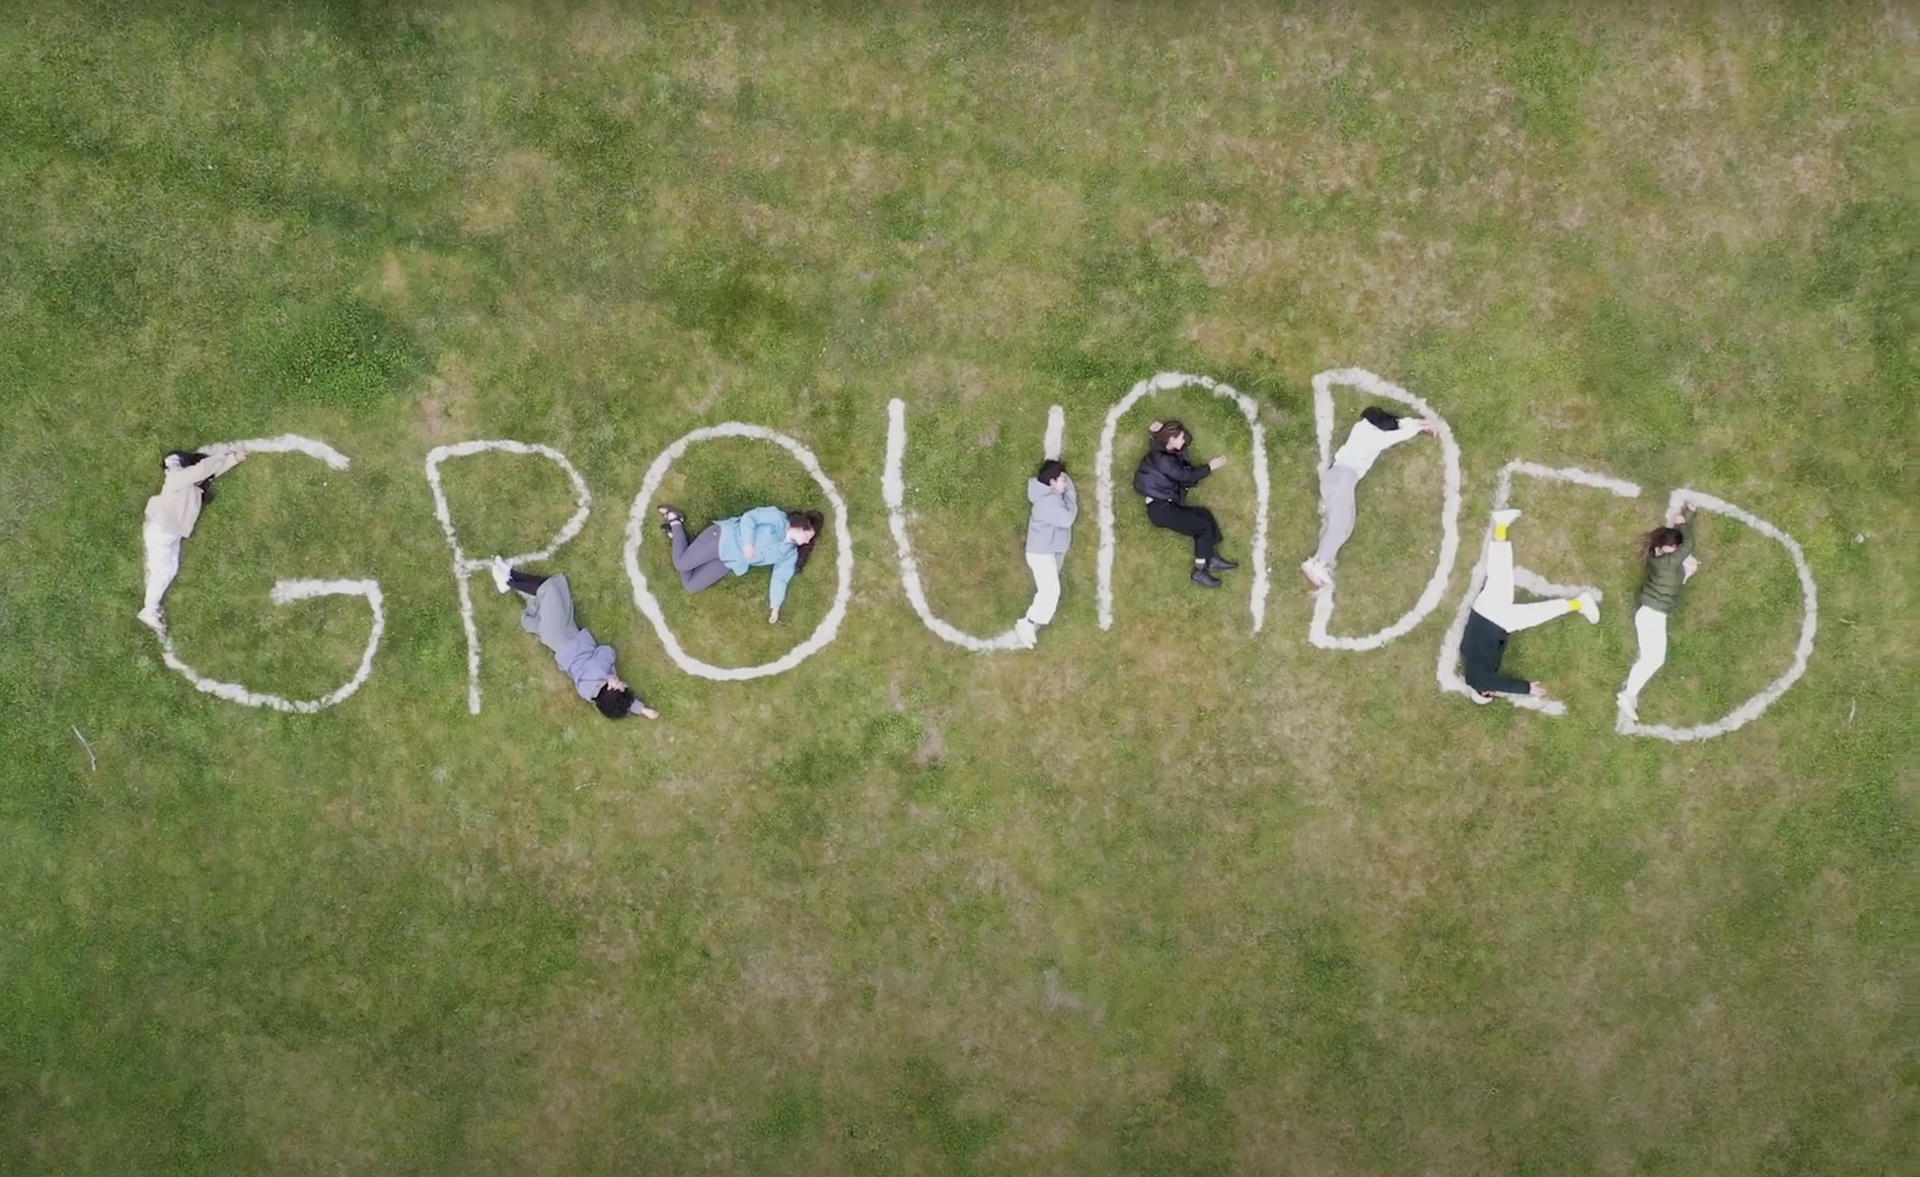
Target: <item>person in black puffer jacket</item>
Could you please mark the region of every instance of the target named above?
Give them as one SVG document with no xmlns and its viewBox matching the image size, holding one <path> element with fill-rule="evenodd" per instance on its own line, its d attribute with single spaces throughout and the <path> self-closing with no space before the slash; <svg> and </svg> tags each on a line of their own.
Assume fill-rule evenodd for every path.
<svg viewBox="0 0 1920 1177">
<path fill-rule="evenodd" d="M 1136 471 L 1133 487 L 1145 500 L 1148 519 L 1157 527 L 1193 538 L 1193 568 L 1190 579 L 1194 584 L 1213 589 L 1222 583 L 1213 573 L 1234 569 L 1238 565 L 1219 556 L 1216 550 L 1223 534 L 1210 510 L 1185 505 L 1187 490 L 1227 463 L 1224 456 L 1214 457 L 1203 466 L 1194 466 L 1187 457 L 1192 435 L 1181 422 L 1177 421 L 1155 422 L 1150 426 L 1151 442 Z"/>
</svg>

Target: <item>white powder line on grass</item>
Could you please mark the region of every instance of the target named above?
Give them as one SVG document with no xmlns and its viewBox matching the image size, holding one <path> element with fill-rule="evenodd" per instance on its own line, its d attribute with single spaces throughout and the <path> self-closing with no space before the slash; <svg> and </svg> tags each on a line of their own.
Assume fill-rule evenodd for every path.
<svg viewBox="0 0 1920 1177">
<path fill-rule="evenodd" d="M 280 580 L 273 586 L 269 599 L 281 606 L 325 596 L 361 596 L 368 601 L 372 618 L 367 646 L 354 676 L 334 691 L 316 700 L 290 700 L 270 692 L 257 692 L 240 685 L 204 676 L 179 657 L 167 623 L 152 627 L 160 644 L 163 662 L 194 685 L 197 690 L 246 706 L 264 707 L 291 713 L 309 714 L 335 706 L 358 691 L 369 677 L 385 628 L 384 597 L 377 579 L 349 579 L 345 580 Z M 315 439 L 289 434 L 277 437 L 229 442 L 205 447 L 208 452 L 295 453 L 313 458 L 334 469 L 348 469 L 351 461 L 337 449 Z"/>
<path fill-rule="evenodd" d="M 1164 372 L 1139 382 L 1108 410 L 1096 457 L 1096 494 L 1098 499 L 1097 622 L 1101 631 L 1113 627 L 1113 568 L 1116 546 L 1115 530 L 1113 454 L 1119 421 L 1138 401 L 1152 393 L 1197 385 L 1237 405 L 1251 433 L 1251 468 L 1256 494 L 1255 524 L 1250 560 L 1252 567 L 1250 606 L 1253 633 L 1262 631 L 1268 590 L 1267 547 L 1271 490 L 1264 435 L 1259 419 L 1257 402 L 1227 385 L 1202 375 Z"/>
<path fill-rule="evenodd" d="M 1330 634 L 1336 584 L 1316 589 L 1308 636 L 1311 644 L 1324 649 L 1363 651 L 1377 649 L 1413 630 L 1438 607 L 1446 592 L 1459 547 L 1459 520 L 1462 509 L 1462 455 L 1449 423 L 1424 400 L 1364 369 L 1348 368 L 1324 371 L 1313 377 L 1314 407 L 1319 459 L 1316 475 L 1323 475 L 1330 468 L 1335 421 L 1332 388 L 1335 384 L 1354 388 L 1369 398 L 1389 400 L 1409 406 L 1421 416 L 1435 419 L 1443 455 L 1442 541 L 1434 570 L 1413 607 L 1393 623 L 1374 633 L 1349 638 Z M 1318 501 L 1319 514 L 1325 516 L 1325 501 Z"/>
<path fill-rule="evenodd" d="M 762 426 L 739 422 L 727 422 L 691 431 L 669 445 L 647 469 L 628 520 L 624 557 L 636 605 L 652 624 L 669 657 L 687 674 L 716 681 L 744 681 L 786 672 L 834 641 L 851 600 L 854 556 L 846 502 L 811 450 L 790 436 Z M 743 438 L 770 442 L 786 450 L 812 476 L 830 502 L 834 514 L 837 586 L 828 612 L 810 636 L 774 661 L 747 667 L 720 667 L 689 656 L 671 629 L 640 565 L 639 554 L 647 524 L 647 512 L 671 467 L 693 443 L 725 438 Z"/>
<path fill-rule="evenodd" d="M 1484 585 L 1488 550 L 1494 530 L 1489 518 L 1479 555 L 1456 613 L 1442 640 L 1436 665 L 1436 678 L 1442 689 L 1472 699 L 1477 694 L 1458 673 L 1459 649 L 1474 601 Z M 1500 510 L 1510 505 L 1513 476 L 1519 473 L 1533 478 L 1592 487 L 1626 499 L 1636 497 L 1642 492 L 1637 484 L 1595 472 L 1573 467 L 1557 468 L 1517 459 L 1507 463 L 1498 472 L 1491 510 Z M 1515 586 L 1548 597 L 1570 597 L 1589 591 L 1599 600 L 1600 590 L 1592 586 L 1556 584 L 1515 563 L 1514 576 Z M 1529 695 L 1497 695 L 1515 706 L 1555 716 L 1565 714 L 1565 704 L 1557 699 L 1538 699 Z"/>
<path fill-rule="evenodd" d="M 931 632 L 946 642 L 974 652 L 983 653 L 1022 649 L 1019 635 L 1013 628 L 988 639 L 969 634 L 934 614 L 927 599 L 917 563 L 913 555 L 904 500 L 904 456 L 907 442 L 906 404 L 896 397 L 888 402 L 889 421 L 882 483 L 883 495 L 900 565 L 902 585 L 914 612 Z M 1064 442 L 1064 409 L 1058 404 L 1050 407 L 1043 447 L 1046 457 L 1058 457 Z"/>
<path fill-rule="evenodd" d="M 1616 713 L 1616 731 L 1622 734 L 1661 739 L 1676 743 L 1707 740 L 1732 732 L 1758 718 L 1804 675 L 1815 644 L 1818 620 L 1817 587 L 1801 546 L 1792 537 L 1774 525 L 1729 502 L 1699 491 L 1681 487 L 1670 494 L 1669 511 L 1689 501 L 1700 509 L 1735 520 L 1779 543 L 1790 555 L 1800 582 L 1803 599 L 1802 627 L 1789 668 L 1759 692 L 1716 721 L 1685 727 L 1640 723 L 1628 719 L 1624 712 Z"/>
<path fill-rule="evenodd" d="M 557 464 L 571 482 L 577 510 L 547 544 L 535 551 L 502 557 L 512 566 L 549 561 L 557 550 L 580 535 L 591 512 L 591 494 L 583 476 L 564 454 L 552 447 L 506 439 L 477 440 L 432 448 L 425 459 L 425 474 L 433 496 L 435 513 L 452 552 L 452 566 L 467 645 L 469 713 L 480 714 L 482 697 L 480 681 L 481 652 L 470 582 L 471 575 L 488 569 L 493 558 L 470 558 L 464 550 L 453 522 L 443 484 L 441 467 L 447 460 L 492 452 L 541 457 Z"/>
<path fill-rule="evenodd" d="M 97 760 L 91 745 L 76 725 L 72 725 L 72 730 L 83 747 L 88 757 L 91 772 L 97 772 Z"/>
</svg>

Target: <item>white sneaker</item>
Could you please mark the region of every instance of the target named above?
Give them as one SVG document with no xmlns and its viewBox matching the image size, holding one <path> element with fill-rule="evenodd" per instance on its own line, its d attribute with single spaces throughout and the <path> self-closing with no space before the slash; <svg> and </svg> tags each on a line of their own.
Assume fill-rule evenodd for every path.
<svg viewBox="0 0 1920 1177">
<path fill-rule="evenodd" d="M 1638 722 L 1637 707 L 1637 700 L 1623 691 L 1616 695 L 1617 704 L 1620 715 L 1629 722 Z"/>
<path fill-rule="evenodd" d="M 1510 525 L 1521 517 L 1523 513 L 1519 508 L 1508 508 L 1494 511 L 1492 515 L 1492 519 L 1496 526 Z"/>
<path fill-rule="evenodd" d="M 1016 622 L 1014 628 L 1017 637 L 1022 648 L 1027 649 L 1034 649 L 1037 644 L 1037 627 L 1027 618 L 1023 617 Z"/>
<path fill-rule="evenodd" d="M 138 621 L 152 629 L 159 631 L 164 629 L 164 617 L 158 608 L 152 609 L 143 608 L 136 615 Z"/>
<path fill-rule="evenodd" d="M 1326 588 L 1332 584 L 1332 578 L 1330 570 L 1319 559 L 1311 557 L 1301 563 L 1299 567 L 1304 577 L 1316 588 Z"/>
<path fill-rule="evenodd" d="M 1580 614 L 1591 624 L 1595 625 L 1599 624 L 1599 603 L 1591 593 L 1582 593 L 1574 600 L 1578 603 Z"/>
<path fill-rule="evenodd" d="M 499 593 L 504 594 L 509 591 L 509 584 L 508 580 L 511 570 L 503 558 L 495 557 L 490 563 L 490 573 Z"/>
<path fill-rule="evenodd" d="M 1493 695 L 1470 689 L 1471 693 L 1470 698 L 1475 705 L 1489 705 L 1493 703 L 1494 699 Z"/>
</svg>

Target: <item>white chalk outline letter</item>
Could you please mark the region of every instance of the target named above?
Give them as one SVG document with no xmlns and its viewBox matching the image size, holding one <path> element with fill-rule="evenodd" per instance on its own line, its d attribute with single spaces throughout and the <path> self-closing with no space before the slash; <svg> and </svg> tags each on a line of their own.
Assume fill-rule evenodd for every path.
<svg viewBox="0 0 1920 1177">
<path fill-rule="evenodd" d="M 1702 510 L 1728 517 L 1759 532 L 1785 547 L 1795 567 L 1803 595 L 1803 621 L 1791 666 L 1761 691 L 1716 721 L 1684 727 L 1628 721 L 1623 711 L 1616 714 L 1616 730 L 1619 734 L 1656 738 L 1678 743 L 1706 740 L 1732 732 L 1755 720 L 1792 687 L 1804 674 L 1814 646 L 1817 629 L 1817 587 L 1801 546 L 1784 531 L 1735 505 L 1703 492 L 1683 488 L 1672 491 L 1668 509 L 1673 511 L 1689 501 Z"/>
<path fill-rule="evenodd" d="M 738 422 L 727 422 L 691 431 L 669 445 L 648 468 L 630 513 L 624 554 L 636 606 L 649 619 L 670 658 L 687 674 L 716 681 L 743 681 L 786 672 L 834 641 L 851 599 L 854 558 L 846 502 L 811 450 L 790 436 L 762 426 Z M 646 513 L 673 463 L 695 442 L 735 437 L 767 441 L 786 449 L 814 479 L 828 499 L 834 512 L 837 582 L 835 596 L 826 615 L 809 637 L 775 661 L 746 667 L 718 667 L 688 655 L 667 622 L 658 600 L 650 591 L 638 560 L 647 524 Z"/>
<path fill-rule="evenodd" d="M 337 705 L 358 691 L 371 675 L 373 662 L 385 631 L 384 596 L 377 579 L 336 580 L 277 580 L 270 592 L 270 601 L 281 606 L 326 596 L 359 596 L 367 600 L 372 616 L 368 642 L 355 673 L 345 684 L 317 700 L 291 700 L 269 692 L 256 692 L 240 684 L 213 679 L 201 674 L 178 656 L 170 631 L 164 621 L 155 630 L 164 663 L 189 681 L 198 690 L 244 706 L 264 707 L 288 713 L 311 714 Z M 311 457 L 338 471 L 350 467 L 350 459 L 322 441 L 290 434 L 274 438 L 252 439 L 207 446 L 208 450 L 236 451 L 249 454 L 296 453 Z"/>
<path fill-rule="evenodd" d="M 434 498 L 435 513 L 452 552 L 452 565 L 467 644 L 469 679 L 468 703 L 470 714 L 480 714 L 482 695 L 480 683 L 481 652 L 469 580 L 473 574 L 487 570 L 492 558 L 469 558 L 464 551 L 451 518 L 449 505 L 444 491 L 440 466 L 448 459 L 493 452 L 543 457 L 559 465 L 570 481 L 576 498 L 576 511 L 547 545 L 536 551 L 504 557 L 510 565 L 529 564 L 549 560 L 557 549 L 577 537 L 584 527 L 591 510 L 591 495 L 583 476 L 561 452 L 551 447 L 505 439 L 490 439 L 433 447 L 425 459 L 425 474 Z"/>
<path fill-rule="evenodd" d="M 903 465 L 907 439 L 905 401 L 896 398 L 889 401 L 889 422 L 882 488 L 901 569 L 902 584 L 913 609 L 925 626 L 944 641 L 978 653 L 1023 649 L 1019 634 L 1012 628 L 992 638 L 981 638 L 966 633 L 932 613 L 912 550 L 904 501 Z M 1049 408 L 1048 422 L 1043 440 L 1044 458 L 1059 458 L 1064 440 L 1064 408 L 1058 404 Z"/>
<path fill-rule="evenodd" d="M 1473 603 L 1484 584 L 1488 550 L 1494 527 L 1489 519 L 1476 564 L 1452 622 L 1443 637 L 1436 666 L 1436 678 L 1442 689 L 1471 699 L 1477 694 L 1458 673 L 1461 643 Z M 1513 475 L 1521 474 L 1540 479 L 1593 487 L 1623 498 L 1638 497 L 1642 489 L 1635 483 L 1579 468 L 1554 468 L 1515 458 L 1502 467 L 1498 473 L 1491 510 L 1505 509 L 1510 503 Z M 1602 591 L 1596 586 L 1556 584 L 1517 564 L 1513 572 L 1516 586 L 1542 597 L 1573 597 L 1583 593 L 1591 593 L 1596 601 L 1603 600 Z M 1567 709 L 1561 700 L 1502 694 L 1497 696 L 1519 707 L 1558 717 Z"/>
<path fill-rule="evenodd" d="M 1331 635 L 1328 628 L 1333 614 L 1335 584 L 1316 589 L 1308 636 L 1311 644 L 1322 649 L 1365 651 L 1379 648 L 1411 631 L 1438 607 L 1446 591 L 1459 546 L 1458 524 L 1462 509 L 1462 474 L 1460 450 L 1449 423 L 1422 399 L 1362 368 L 1347 368 L 1320 372 L 1312 380 L 1319 459 L 1315 483 L 1330 468 L 1335 421 L 1331 386 L 1338 384 L 1354 388 L 1370 398 L 1396 401 L 1437 422 L 1437 436 L 1443 450 L 1443 499 L 1441 507 L 1442 540 L 1434 572 L 1413 607 L 1390 625 L 1369 635 L 1343 637 Z M 1324 500 L 1319 500 L 1319 513 L 1323 519 L 1326 511 Z"/>
<path fill-rule="evenodd" d="M 1264 434 L 1258 419 L 1258 404 L 1252 398 L 1204 375 L 1164 372 L 1139 382 L 1108 410 L 1096 459 L 1096 492 L 1099 503 L 1098 522 L 1100 536 L 1097 566 L 1097 600 L 1098 628 L 1108 630 L 1113 624 L 1112 569 L 1115 555 L 1113 451 L 1119 420 L 1140 400 L 1151 393 L 1196 385 L 1236 404 L 1251 430 L 1251 466 L 1257 498 L 1251 560 L 1253 573 L 1250 606 L 1253 634 L 1262 631 L 1268 587 L 1267 550 L 1270 489 Z"/>
</svg>

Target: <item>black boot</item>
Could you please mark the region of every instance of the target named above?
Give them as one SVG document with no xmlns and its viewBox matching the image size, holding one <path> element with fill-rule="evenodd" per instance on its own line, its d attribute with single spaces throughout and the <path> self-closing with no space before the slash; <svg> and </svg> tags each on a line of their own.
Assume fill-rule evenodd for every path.
<svg viewBox="0 0 1920 1177">
<path fill-rule="evenodd" d="M 1222 581 L 1209 573 L 1205 566 L 1195 565 L 1190 578 L 1195 585 L 1208 588 L 1216 588 L 1222 586 Z"/>
<path fill-rule="evenodd" d="M 1236 569 L 1239 565 L 1216 554 L 1209 558 L 1206 567 L 1209 572 L 1221 572 Z"/>
</svg>

